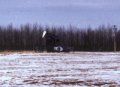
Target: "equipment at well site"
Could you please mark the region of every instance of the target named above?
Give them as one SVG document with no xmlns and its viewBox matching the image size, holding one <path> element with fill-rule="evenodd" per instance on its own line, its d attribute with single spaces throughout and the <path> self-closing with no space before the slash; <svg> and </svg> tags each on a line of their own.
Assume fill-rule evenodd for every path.
<svg viewBox="0 0 120 87">
<path fill-rule="evenodd" d="M 69 52 L 70 50 L 70 48 L 62 45 L 61 43 L 61 39 L 60 41 L 59 36 L 56 35 L 49 32 L 45 30 L 44 30 L 42 35 L 44 50 L 46 50 L 48 52 Z"/>
</svg>

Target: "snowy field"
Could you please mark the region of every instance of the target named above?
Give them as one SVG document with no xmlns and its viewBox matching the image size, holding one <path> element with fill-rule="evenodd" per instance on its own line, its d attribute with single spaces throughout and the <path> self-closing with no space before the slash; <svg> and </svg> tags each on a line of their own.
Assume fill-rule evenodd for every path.
<svg viewBox="0 0 120 87">
<path fill-rule="evenodd" d="M 0 56 L 0 87 L 120 87 L 120 53 L 104 52 L 106 53 L 98 52 L 81 52 L 61 53 L 31 53 L 33 52 L 25 53 L 17 53 L 13 52 L 15 53 L 1 53 Z"/>
</svg>

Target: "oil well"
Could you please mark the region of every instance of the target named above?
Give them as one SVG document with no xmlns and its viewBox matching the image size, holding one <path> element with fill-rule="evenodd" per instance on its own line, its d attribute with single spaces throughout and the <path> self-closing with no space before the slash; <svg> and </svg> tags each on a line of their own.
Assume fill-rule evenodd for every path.
<svg viewBox="0 0 120 87">
<path fill-rule="evenodd" d="M 48 30 L 44 30 L 42 35 L 43 43 L 43 49 L 47 51 L 48 52 L 70 52 L 72 50 L 71 47 L 67 47 L 62 44 L 60 39 L 59 36 L 47 31 Z"/>
</svg>

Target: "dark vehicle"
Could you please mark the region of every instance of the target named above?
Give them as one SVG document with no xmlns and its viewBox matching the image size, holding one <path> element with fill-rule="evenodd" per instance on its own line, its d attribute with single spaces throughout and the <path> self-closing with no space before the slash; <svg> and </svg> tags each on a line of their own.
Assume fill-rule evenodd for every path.
<svg viewBox="0 0 120 87">
<path fill-rule="evenodd" d="M 60 40 L 58 36 L 54 34 L 50 33 L 46 31 L 44 31 L 42 36 L 44 43 L 43 42 L 44 46 L 44 49 L 46 49 L 48 53 L 49 52 L 69 52 L 72 50 L 70 49 L 72 48 L 68 47 L 62 45 Z"/>
</svg>

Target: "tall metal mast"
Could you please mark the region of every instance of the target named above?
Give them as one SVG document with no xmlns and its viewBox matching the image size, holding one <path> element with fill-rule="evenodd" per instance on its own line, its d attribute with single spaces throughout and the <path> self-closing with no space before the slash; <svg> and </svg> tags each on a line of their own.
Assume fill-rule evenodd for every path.
<svg viewBox="0 0 120 87">
<path fill-rule="evenodd" d="M 117 46 L 116 41 L 116 37 L 117 29 L 116 25 L 113 25 L 113 35 L 114 47 L 114 52 L 116 52 L 117 48 L 116 49 Z"/>
</svg>

